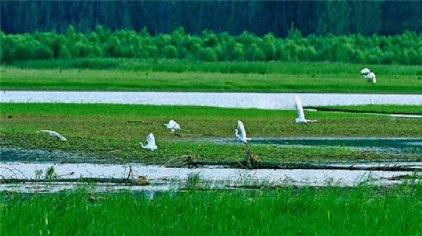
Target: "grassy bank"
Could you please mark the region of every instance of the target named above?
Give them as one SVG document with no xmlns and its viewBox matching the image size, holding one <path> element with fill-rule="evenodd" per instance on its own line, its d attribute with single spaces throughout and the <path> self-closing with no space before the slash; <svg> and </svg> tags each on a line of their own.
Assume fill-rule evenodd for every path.
<svg viewBox="0 0 422 236">
<path fill-rule="evenodd" d="M 374 86 L 364 80 L 359 73 L 362 68 L 369 65 L 329 63 L 289 63 L 271 62 L 267 63 L 259 62 L 223 62 L 209 63 L 172 60 L 158 61 L 150 61 L 115 59 L 89 60 L 18 62 L 12 66 L 2 66 L 0 86 L 5 90 L 103 90 L 114 91 L 118 90 L 131 91 L 208 91 L 231 92 L 330 92 L 353 93 L 420 93 L 422 89 L 422 69 L 417 66 L 389 65 L 375 65 L 369 68 L 377 73 L 378 83 Z"/>
<path fill-rule="evenodd" d="M 135 105 L 77 104 L 1 104 L 1 122 L 0 133 L 3 146 L 21 147 L 34 149 L 59 150 L 106 157 L 120 157 L 147 163 L 165 163 L 172 159 L 186 155 L 192 156 L 197 160 L 230 161 L 242 160 L 245 156 L 244 149 L 240 144 L 227 145 L 207 141 L 227 138 L 234 139 L 234 129 L 239 118 L 244 122 L 249 137 L 393 137 L 422 137 L 422 127 L 419 118 L 397 118 L 360 114 L 347 114 L 323 112 L 309 112 L 308 117 L 319 121 L 308 126 L 293 123 L 296 111 L 257 110 L 251 109 L 229 109 L 202 107 L 149 106 Z M 316 148 L 282 147 L 270 145 L 250 145 L 251 150 L 263 160 L 276 162 L 289 161 L 306 161 L 362 159 L 380 159 L 391 158 L 389 154 L 374 152 L 366 152 L 344 148 Z M 159 150 L 152 152 L 142 150 L 138 144 L 150 132 L 154 132 Z M 172 118 L 182 125 L 181 139 L 164 128 L 163 124 Z M 60 142 L 47 136 L 35 132 L 40 129 L 48 129 L 55 130 L 67 137 L 69 142 Z M 394 158 L 410 158 L 406 154 Z"/>
<path fill-rule="evenodd" d="M 83 190 L 75 192 L 65 192 L 57 194 L 39 194 L 29 195 L 0 193 L 0 235 L 29 235 L 33 233 L 59 235 L 204 235 L 282 235 L 418 235 L 422 233 L 422 204 L 421 199 L 422 189 L 420 185 L 406 185 L 380 189 L 362 186 L 351 189 L 331 187 L 315 188 L 283 188 L 273 191 L 239 191 L 235 192 L 223 191 L 212 191 L 164 193 L 150 201 L 141 195 L 130 193 L 96 194 Z"/>
</svg>

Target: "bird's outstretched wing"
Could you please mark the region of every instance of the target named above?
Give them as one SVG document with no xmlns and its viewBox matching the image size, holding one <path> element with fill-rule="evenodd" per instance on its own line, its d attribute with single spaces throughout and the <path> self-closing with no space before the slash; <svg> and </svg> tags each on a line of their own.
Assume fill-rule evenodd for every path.
<svg viewBox="0 0 422 236">
<path fill-rule="evenodd" d="M 146 139 L 147 143 L 147 146 L 155 145 L 155 138 L 153 134 L 154 133 L 150 133 L 147 137 Z"/>
<path fill-rule="evenodd" d="M 66 138 L 62 135 L 55 131 L 49 130 L 40 130 L 36 132 L 38 132 L 48 133 L 48 134 L 53 137 L 57 137 L 59 140 L 63 141 L 67 141 L 67 138 Z"/>
<path fill-rule="evenodd" d="M 365 68 L 361 70 L 361 74 L 365 75 L 370 73 L 370 70 L 367 68 Z"/>
<path fill-rule="evenodd" d="M 146 137 L 147 145 L 143 145 L 143 143 L 141 142 L 139 143 L 143 149 L 147 149 L 153 151 L 157 149 L 157 147 L 155 143 L 155 139 L 153 134 L 151 133 Z"/>
<path fill-rule="evenodd" d="M 241 132 L 245 130 L 244 125 L 242 121 L 238 120 L 237 125 L 237 129 Z"/>
<path fill-rule="evenodd" d="M 167 123 L 169 124 L 163 124 L 165 125 L 167 129 L 171 129 L 174 133 L 175 130 L 179 130 L 180 128 L 180 126 L 176 121 L 172 120 L 171 120 Z"/>
<path fill-rule="evenodd" d="M 247 143 L 246 131 L 244 125 L 242 121 L 238 120 L 237 129 L 240 134 L 241 135 L 237 135 L 237 131 L 236 134 L 236 135 L 242 142 Z"/>
<path fill-rule="evenodd" d="M 57 132 L 57 137 L 62 141 L 67 141 L 67 138 L 66 138 L 62 135 L 58 133 Z"/>
<path fill-rule="evenodd" d="M 297 96 L 295 96 L 295 103 L 297 114 L 299 119 L 305 119 L 304 111 L 303 108 L 302 103 L 299 97 Z"/>
<path fill-rule="evenodd" d="M 51 134 L 52 135 L 57 134 L 57 132 L 50 130 L 39 130 L 36 132 L 41 132 Z"/>
</svg>

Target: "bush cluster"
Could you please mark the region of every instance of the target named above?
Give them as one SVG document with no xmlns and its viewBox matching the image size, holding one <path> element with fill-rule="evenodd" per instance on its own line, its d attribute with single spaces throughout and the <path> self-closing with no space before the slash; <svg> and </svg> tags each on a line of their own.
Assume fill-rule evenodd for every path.
<svg viewBox="0 0 422 236">
<path fill-rule="evenodd" d="M 85 34 L 76 32 L 71 25 L 64 35 L 49 32 L 17 35 L 0 33 L 1 46 L 0 55 L 1 63 L 11 63 L 18 60 L 63 59 L 88 58 L 133 58 L 150 59 L 157 58 L 194 60 L 211 62 L 218 61 L 271 61 L 302 62 L 323 61 L 336 62 L 382 64 L 422 64 L 422 35 L 412 32 L 406 32 L 400 35 L 390 36 L 375 35 L 368 37 L 358 35 L 336 36 L 332 35 L 324 36 L 310 35 L 304 38 L 299 31 L 292 28 L 286 38 L 278 38 L 271 34 L 267 34 L 262 37 L 246 32 L 235 36 L 224 33 L 216 34 L 205 30 L 199 35 L 188 35 L 181 27 L 169 34 L 150 35 L 146 28 L 139 32 L 128 30 L 123 30 L 112 32 L 98 25 L 96 30 Z"/>
</svg>

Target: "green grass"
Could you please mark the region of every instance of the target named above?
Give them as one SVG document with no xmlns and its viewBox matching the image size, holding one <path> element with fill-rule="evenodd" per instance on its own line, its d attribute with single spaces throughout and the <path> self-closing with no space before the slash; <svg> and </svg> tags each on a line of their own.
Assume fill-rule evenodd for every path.
<svg viewBox="0 0 422 236">
<path fill-rule="evenodd" d="M 18 62 L 12 66 L 2 66 L 0 86 L 5 90 L 101 90 L 114 91 L 118 90 L 131 91 L 207 91 L 230 92 L 331 92 L 354 93 L 410 93 L 419 94 L 422 90 L 422 68 L 418 66 L 388 65 L 378 65 L 368 66 L 377 73 L 378 83 L 374 86 L 364 80 L 359 73 L 362 68 L 369 65 L 329 63 L 289 63 L 271 62 L 267 63 L 259 62 L 222 62 L 216 63 L 194 62 L 176 60 L 172 61 L 148 61 L 121 59 L 90 59 L 90 60 Z"/>
<path fill-rule="evenodd" d="M 409 106 L 391 105 L 368 105 L 364 106 L 338 106 L 316 107 L 311 107 L 323 111 L 339 111 L 363 113 L 372 113 L 405 114 L 422 114 L 422 106 L 412 105 L 414 106 L 408 105 Z"/>
<path fill-rule="evenodd" d="M 112 58 L 92 58 L 90 59 L 52 60 L 16 61 L 10 66 L 17 68 L 26 69 L 80 69 L 115 70 L 149 72 L 202 72 L 237 73 L 246 74 L 250 73 L 257 74 L 307 74 L 311 76 L 318 74 L 359 74 L 360 69 L 366 67 L 373 68 L 383 74 L 393 76 L 393 75 L 422 76 L 422 69 L 420 66 L 398 65 L 376 65 L 360 64 L 320 62 L 311 63 L 307 62 L 296 63 L 292 62 L 238 62 L 234 61 L 228 62 L 206 62 L 176 59 L 174 60 L 165 59 L 151 60 L 130 59 L 124 58 L 120 59 Z"/>
<path fill-rule="evenodd" d="M 142 195 L 131 193 L 119 193 L 97 194 L 84 190 L 54 194 L 32 194 L 0 193 L 0 235 L 33 235 L 34 233 L 42 235 L 214 235 L 388 235 L 422 235 L 422 189 L 420 184 L 405 184 L 400 186 L 385 188 L 376 188 L 364 186 L 353 188 L 324 187 L 320 188 L 283 188 L 273 191 L 192 191 L 160 194 L 150 201 Z"/>
<path fill-rule="evenodd" d="M 395 118 L 384 116 L 319 112 L 308 112 L 309 119 L 318 119 L 317 123 L 307 126 L 294 123 L 295 111 L 260 110 L 250 109 L 229 109 L 205 107 L 123 105 L 87 104 L 1 104 L 0 115 L 1 122 L 0 133 L 3 146 L 19 147 L 33 149 L 60 150 L 104 157 L 119 157 L 146 163 L 166 163 L 170 160 L 185 155 L 191 155 L 197 160 L 220 161 L 232 161 L 243 160 L 245 153 L 241 144 L 230 145 L 206 142 L 211 139 L 234 138 L 234 129 L 239 118 L 244 122 L 249 137 L 393 137 L 422 137 L 422 124 L 418 118 Z M 321 161 L 361 159 L 411 158 L 407 155 L 393 156 L 376 152 L 365 152 L 344 148 L 316 148 L 282 147 L 271 145 L 251 145 L 252 151 L 264 161 L 278 162 L 291 161 Z M 146 134 L 154 132 L 159 149 L 153 152 L 145 151 L 139 147 L 138 142 L 144 141 Z M 182 125 L 182 138 L 177 137 L 165 129 L 163 124 L 172 118 Z M 40 129 L 54 129 L 68 138 L 69 142 L 60 142 L 47 136 L 35 132 Z"/>
</svg>

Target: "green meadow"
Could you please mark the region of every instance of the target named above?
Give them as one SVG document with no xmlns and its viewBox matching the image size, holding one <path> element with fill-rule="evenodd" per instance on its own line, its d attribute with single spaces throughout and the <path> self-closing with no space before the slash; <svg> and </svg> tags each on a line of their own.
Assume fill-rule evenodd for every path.
<svg viewBox="0 0 422 236">
<path fill-rule="evenodd" d="M 91 104 L 1 104 L 1 120 L 0 135 L 3 147 L 17 147 L 31 149 L 60 150 L 87 155 L 93 157 L 115 158 L 146 163 L 165 164 L 174 159 L 190 156 L 196 160 L 211 161 L 239 161 L 245 158 L 244 146 L 238 143 L 227 144 L 218 140 L 235 140 L 234 131 L 238 120 L 243 120 L 249 138 L 259 138 L 342 137 L 422 137 L 422 124 L 419 118 L 398 118 L 380 115 L 320 112 L 307 112 L 307 117 L 319 121 L 309 125 L 296 124 L 293 120 L 296 116 L 296 112 L 283 110 L 231 109 L 204 107 Z M 411 155 L 392 155 L 381 152 L 365 152 L 344 147 L 331 148 L 317 147 L 308 148 L 270 145 L 249 145 L 251 150 L 264 161 L 274 162 L 297 161 L 326 161 L 368 159 L 372 160 L 397 158 L 412 159 L 419 157 Z M 153 152 L 141 149 L 138 143 L 145 142 L 145 136 L 153 131 L 159 149 Z M 181 138 L 166 130 L 163 124 L 171 119 L 176 120 L 182 127 Z M 61 142 L 47 135 L 36 133 L 41 129 L 55 130 L 68 138 L 68 142 Z M 401 110 L 407 110 L 404 105 Z"/>
<path fill-rule="evenodd" d="M 30 235 L 35 232 L 41 235 L 214 235 L 225 235 L 229 232 L 234 235 L 392 235 L 420 235 L 422 231 L 422 215 L 421 184 L 413 183 L 406 183 L 392 187 L 380 188 L 363 185 L 352 188 L 326 187 L 316 188 L 295 188 L 289 187 L 266 191 L 253 190 L 249 191 L 227 191 L 211 190 L 163 193 L 155 195 L 152 201 L 142 194 L 125 192 L 104 194 L 91 192 L 87 189 L 53 194 L 32 194 L 0 193 L 0 235 Z"/>
<path fill-rule="evenodd" d="M 28 61 L 16 62 L 10 66 L 2 66 L 0 85 L 3 90 L 87 90 L 110 91 L 181 91 L 222 92 L 311 92 L 320 93 L 324 92 L 335 93 L 382 93 L 419 94 L 422 90 L 422 70 L 421 66 L 397 65 L 367 65 L 340 63 L 299 63 L 265 62 L 201 62 L 178 60 L 146 60 L 124 59 L 78 59 L 80 60 Z M 374 87 L 360 75 L 360 70 L 366 66 L 376 73 L 378 82 Z"/>
</svg>

